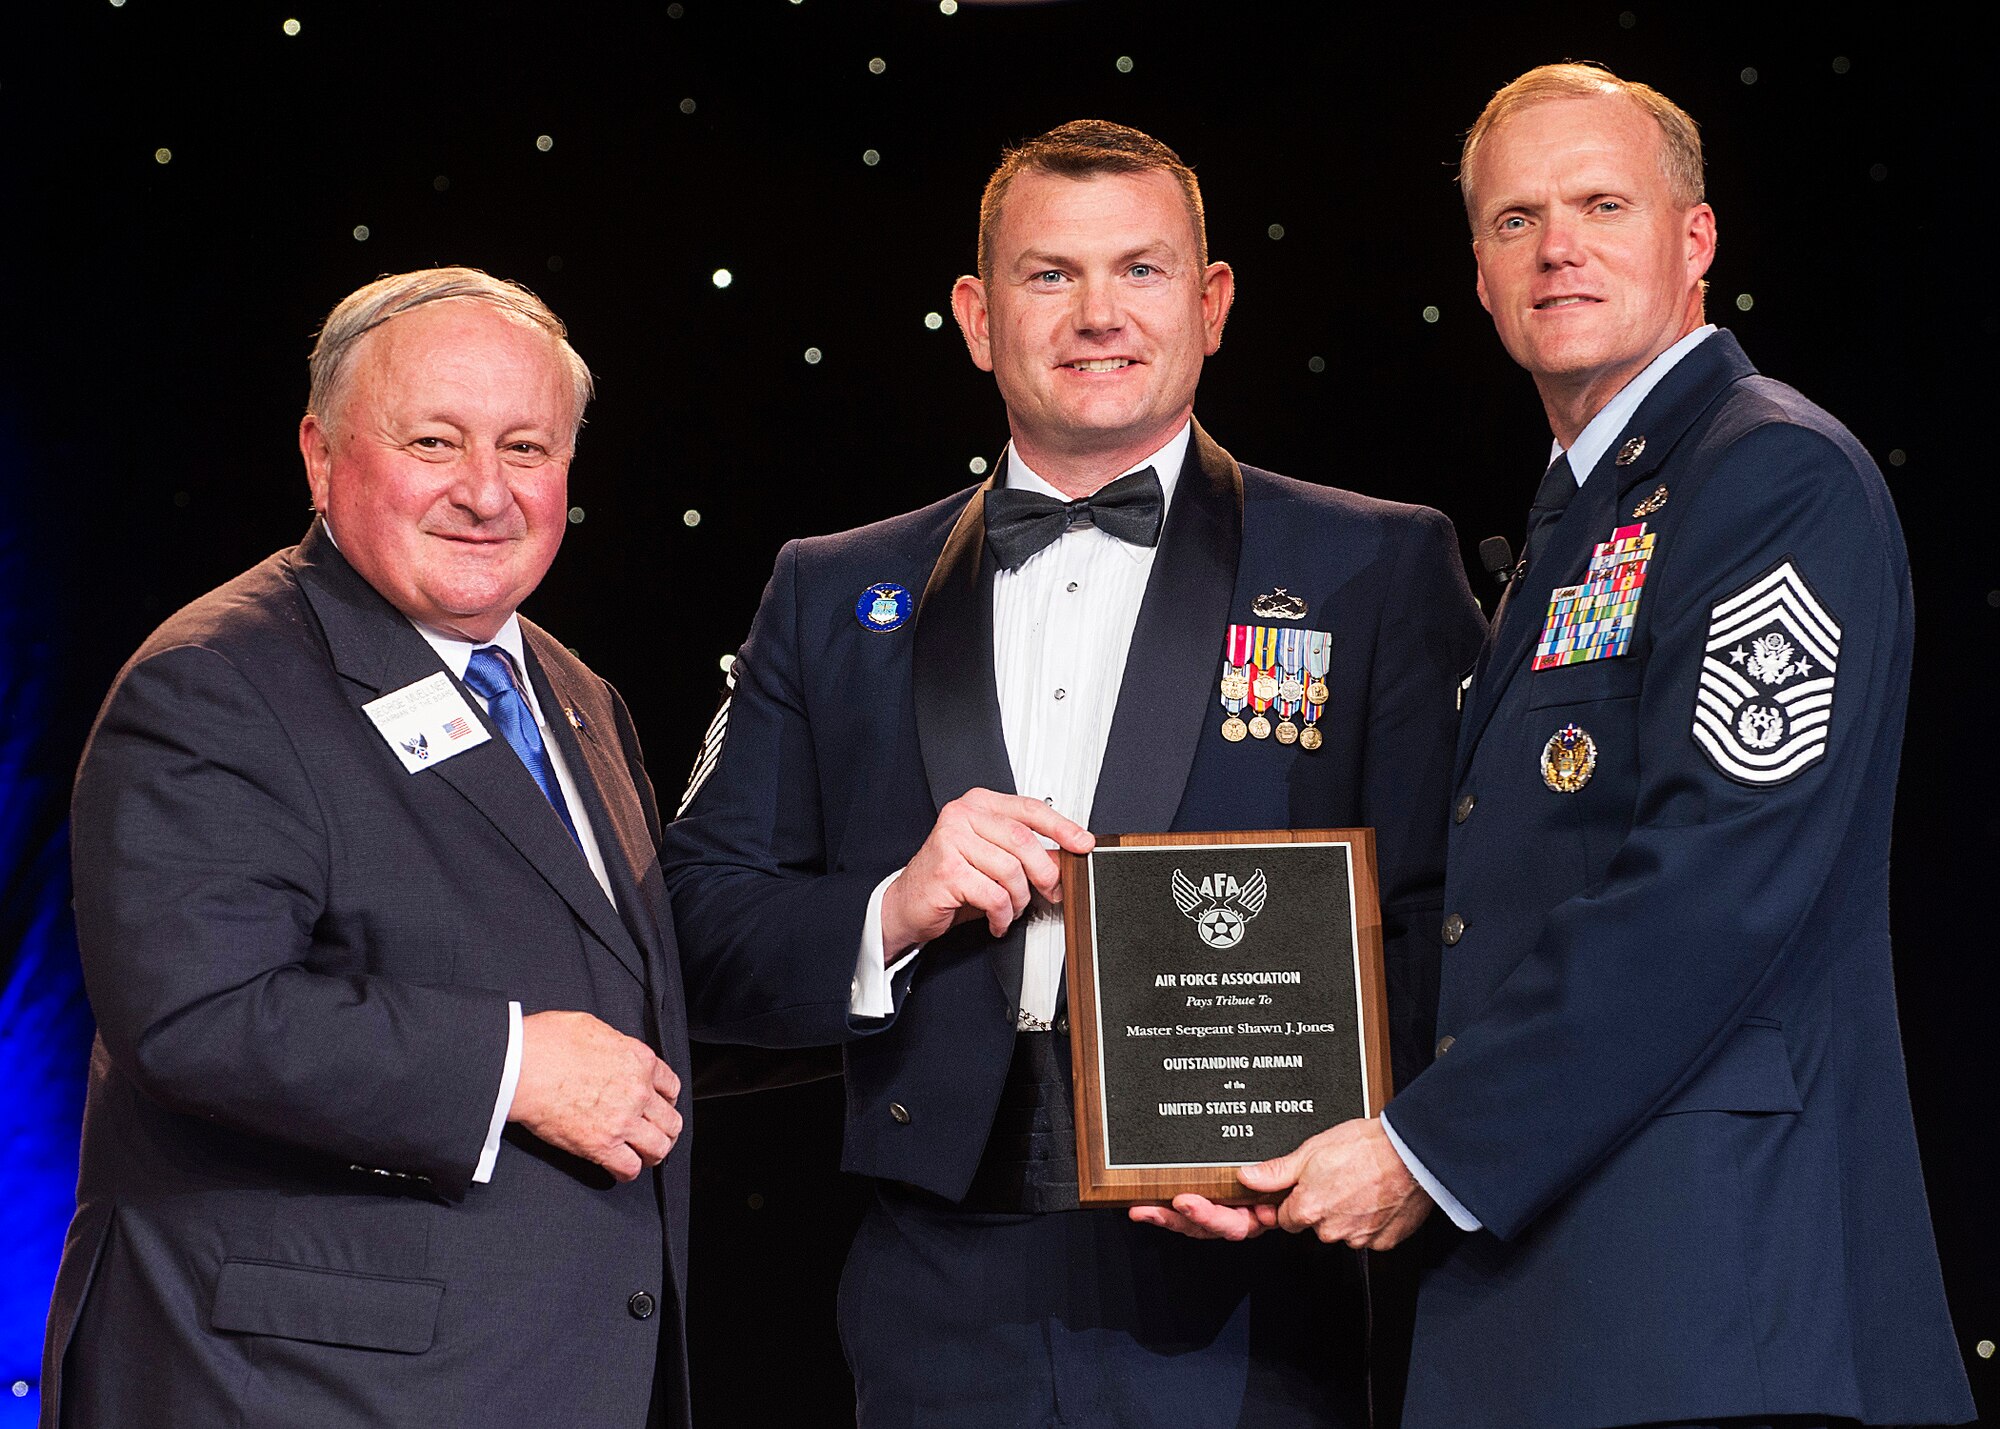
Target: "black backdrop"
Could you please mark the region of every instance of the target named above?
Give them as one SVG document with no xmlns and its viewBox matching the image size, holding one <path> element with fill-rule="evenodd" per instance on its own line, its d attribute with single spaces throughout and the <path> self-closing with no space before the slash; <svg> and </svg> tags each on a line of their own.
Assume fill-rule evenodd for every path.
<svg viewBox="0 0 2000 1429">
<path fill-rule="evenodd" d="M 1387 7 L 1126 0 L 1037 5 L 857 0 L 722 0 L 522 6 L 69 0 L 16 6 L 0 24 L 0 162 L 7 214 L 0 416 L 10 521 L 31 547 L 58 673 L 34 816 L 52 822 L 92 708 L 121 659 L 164 614 L 302 532 L 307 498 L 293 443 L 311 332 L 333 300 L 381 272 L 459 261 L 529 282 L 563 314 L 601 383 L 571 483 L 582 517 L 531 610 L 628 695 L 671 803 L 780 542 L 905 510 L 967 483 L 1006 436 L 991 380 L 970 367 L 948 317 L 949 284 L 971 264 L 977 191 L 1002 144 L 1080 115 L 1133 122 L 1176 146 L 1203 178 L 1214 253 L 1235 265 L 1240 299 L 1198 408 L 1220 440 L 1259 465 L 1446 510 L 1465 541 L 1517 531 L 1549 438 L 1529 382 L 1506 361 L 1478 304 L 1452 176 L 1458 137 L 1496 85 L 1545 59 L 1591 58 L 1664 89 L 1704 124 L 1721 239 L 1709 305 L 1766 371 L 1796 384 L 1847 421 L 1888 473 L 1912 547 L 1921 632 L 1898 829 L 1895 924 L 1911 1081 L 1959 1335 L 1984 1403 L 2000 1392 L 1974 1344 L 2000 1335 L 1987 1178 L 1993 946 L 1980 889 L 1995 852 L 1992 644 L 2000 592 L 1982 523 L 1995 318 L 1983 279 L 1992 226 L 1987 60 L 1957 28 L 1905 6 L 1582 4 Z M 696 1397 L 703 1425 L 845 1422 L 850 1394 L 831 1327 L 832 1284 L 861 1190 L 837 1175 L 837 1083 L 702 1105 L 693 1272 Z"/>
</svg>

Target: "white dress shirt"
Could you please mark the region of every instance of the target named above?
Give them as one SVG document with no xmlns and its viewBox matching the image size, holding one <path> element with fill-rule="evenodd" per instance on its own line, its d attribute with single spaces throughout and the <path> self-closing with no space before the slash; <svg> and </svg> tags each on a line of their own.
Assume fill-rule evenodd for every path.
<svg viewBox="0 0 2000 1429">
<path fill-rule="evenodd" d="M 535 720 L 558 787 L 567 804 L 581 848 L 592 873 L 608 899 L 616 906 L 604 860 L 572 775 L 540 707 L 527 671 L 518 616 L 511 614 L 499 632 L 489 641 L 474 643 L 446 635 L 413 620 L 412 624 L 437 653 L 456 678 L 463 682 L 473 651 L 486 645 L 498 645 L 507 656 L 517 688 L 522 692 Z M 473 1182 L 490 1182 L 501 1138 L 518 1084 L 522 1051 L 522 1011 L 519 1001 L 510 1001 L 508 1039 L 502 1077 L 482 1151 L 472 1176 Z M 485 711 L 489 702 L 475 692 L 471 695 Z"/>
<path fill-rule="evenodd" d="M 1672 368 L 1718 329 L 1711 323 L 1695 329 L 1659 355 L 1624 387 L 1590 420 L 1567 451 L 1578 487 L 1582 487 L 1612 442 L 1627 425 L 1637 409 Z M 1389 1120 L 1393 1103 L 1382 1115 L 1382 1125 L 1390 1143 L 1411 1174 L 1458 1228 L 1467 1231 L 1482 1229 L 1482 1223 L 1432 1174 L 1404 1143 Z M 1551 466 L 1566 453 L 1558 440 L 1553 442 L 1549 459 Z"/>
<path fill-rule="evenodd" d="M 608 899 L 616 906 L 603 857 L 559 745 L 552 736 L 526 671 L 524 648 L 517 614 L 512 612 L 491 641 L 470 642 L 439 632 L 405 616 L 462 684 L 473 652 L 485 645 L 497 645 L 506 653 L 517 689 L 525 696 L 590 870 Z M 518 1086 L 522 1053 L 522 1010 L 519 1002 L 511 999 L 508 1005 L 508 1038 L 501 1079 L 484 1143 L 471 1179 L 476 1183 L 490 1183 L 503 1130 Z M 340 545 L 328 518 L 322 513 L 320 519 L 337 551 Z M 488 712 L 488 701 L 476 692 L 471 692 L 483 712 Z"/>
<path fill-rule="evenodd" d="M 1087 828 L 1131 640 L 1158 548 L 1129 544 L 1090 526 L 1071 529 L 1016 568 L 994 573 L 993 659 L 1004 737 L 1016 792 L 1040 799 Z M 1019 1026 L 1040 1031 L 1051 1026 L 1064 973 L 1066 943 L 1061 911 L 1037 896 L 1027 911 Z M 889 984 L 914 952 L 885 969 L 881 925 L 882 895 L 899 874 L 893 874 L 876 888 L 866 913 L 849 1010 L 857 1016 L 887 1016 L 894 1010 Z M 1154 468 L 1169 508 L 1191 437 L 1191 424 L 1185 424 L 1166 445 L 1130 469 Z M 1009 447 L 1006 486 L 1069 499 L 1035 472 Z"/>
</svg>

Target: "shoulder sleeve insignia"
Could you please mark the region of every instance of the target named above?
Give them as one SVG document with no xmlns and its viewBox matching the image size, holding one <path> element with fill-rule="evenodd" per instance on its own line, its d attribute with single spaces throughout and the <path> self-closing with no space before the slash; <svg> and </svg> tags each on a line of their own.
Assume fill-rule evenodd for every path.
<svg viewBox="0 0 2000 1429">
<path fill-rule="evenodd" d="M 1742 784 L 1765 787 L 1789 781 L 1824 756 L 1833 708 L 1841 628 L 1788 557 L 1712 607 L 1693 717 L 1692 738 L 1721 773 Z"/>
<path fill-rule="evenodd" d="M 716 766 L 726 735 L 730 705 L 736 683 L 736 662 L 732 661 L 725 678 L 725 691 L 719 707 L 706 730 L 685 790 L 673 817 L 678 818 L 685 813 Z"/>
</svg>

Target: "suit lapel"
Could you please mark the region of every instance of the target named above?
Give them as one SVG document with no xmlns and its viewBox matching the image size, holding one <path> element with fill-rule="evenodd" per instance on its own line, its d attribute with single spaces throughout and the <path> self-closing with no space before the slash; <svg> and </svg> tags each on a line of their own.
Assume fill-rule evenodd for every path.
<svg viewBox="0 0 2000 1429">
<path fill-rule="evenodd" d="M 460 682 L 459 689 L 491 737 L 485 742 L 408 778 L 437 778 L 458 792 L 501 833 L 631 973 L 643 981 L 646 971 L 640 954 L 583 857 L 521 761 Z M 397 689 L 445 669 L 442 661 L 414 627 L 347 564 L 317 521 L 293 557 L 301 586 L 322 626 L 336 673 L 358 687 L 356 709 L 378 694 Z"/>
<path fill-rule="evenodd" d="M 995 489 L 1007 467 L 1003 456 L 991 478 L 974 493 L 949 534 L 924 591 L 917 614 L 913 655 L 913 693 L 920 750 L 934 803 L 938 809 L 976 786 L 1010 794 L 1015 791 L 998 698 L 993 649 L 993 564 L 985 548 L 984 507 L 986 492 Z M 1011 1009 L 1018 1006 L 1025 950 L 1025 928 L 1019 922 L 989 948 L 989 963 Z"/>
<path fill-rule="evenodd" d="M 1015 792 L 998 699 L 993 650 L 993 566 L 984 544 L 984 501 L 1006 468 L 1003 458 L 993 478 L 975 492 L 950 533 L 925 588 L 917 614 L 913 655 L 913 687 L 919 744 L 930 790 L 939 809 L 971 788 L 982 787 L 1005 793 Z"/>
<path fill-rule="evenodd" d="M 621 750 L 607 743 L 606 721 L 611 717 L 600 701 L 587 701 L 585 691 L 571 689 L 547 652 L 553 638 L 524 620 L 522 626 L 532 680 L 552 736 L 572 774 L 605 863 L 625 929 L 645 956 L 651 970 L 665 957 L 659 934 L 664 916 L 646 874 L 657 861 L 657 851 Z M 587 708 L 580 731 L 571 716 Z"/>
<path fill-rule="evenodd" d="M 1091 826 L 1099 835 L 1167 831 L 1179 808 L 1200 739 L 1219 666 L 1222 631 L 1227 627 L 1242 539 L 1242 477 L 1237 462 L 1196 423 L 1135 626 L 1092 807 Z"/>
<path fill-rule="evenodd" d="M 1539 565 L 1529 571 L 1522 587 L 1510 598 L 1498 627 L 1492 633 L 1493 649 L 1461 727 L 1455 781 L 1462 780 L 1480 738 L 1509 685 L 1526 674 L 1528 657 L 1544 623 L 1552 591 L 1583 579 L 1591 550 L 1618 526 L 1645 519 L 1630 516 L 1629 493 L 1661 467 L 1678 441 L 1731 384 L 1756 372 L 1731 334 L 1720 330 L 1683 357 L 1655 387 L 1607 449 L 1559 521 Z M 1643 449 L 1622 467 L 1617 462 L 1628 443 L 1643 438 Z"/>
</svg>

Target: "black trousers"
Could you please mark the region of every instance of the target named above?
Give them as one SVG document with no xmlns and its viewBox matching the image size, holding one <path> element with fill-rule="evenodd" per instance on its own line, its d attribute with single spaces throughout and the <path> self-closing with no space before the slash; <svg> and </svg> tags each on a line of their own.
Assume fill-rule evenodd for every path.
<svg viewBox="0 0 2000 1429">
<path fill-rule="evenodd" d="M 1130 1221 L 1122 1210 L 1077 1210 L 1066 1038 L 1057 1033 L 1022 1033 L 983 1164 L 965 1204 L 953 1204 L 909 1187 L 883 1182 L 851 1248 L 839 1293 L 839 1327 L 856 1386 L 862 1429 L 1022 1429 L 1284 1429 L 1368 1424 L 1369 1277 L 1394 1273 L 1352 1251 L 1274 1232 L 1247 1243 L 1200 1242 Z M 1378 1320 L 1377 1350 L 1395 1362 L 1382 1392 L 1399 1399 L 1408 1321 L 1392 1332 Z"/>
</svg>

